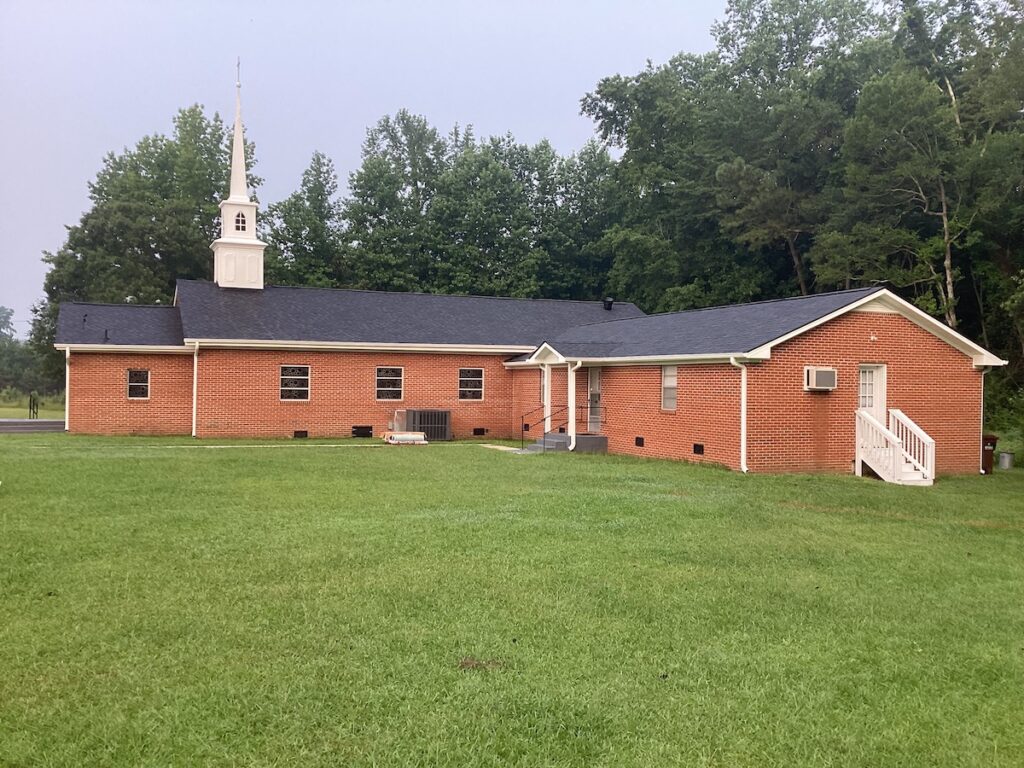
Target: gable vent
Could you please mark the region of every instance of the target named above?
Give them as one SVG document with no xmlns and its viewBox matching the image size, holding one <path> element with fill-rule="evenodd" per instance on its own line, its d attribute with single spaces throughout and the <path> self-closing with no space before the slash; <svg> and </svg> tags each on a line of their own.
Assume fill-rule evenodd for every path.
<svg viewBox="0 0 1024 768">
<path fill-rule="evenodd" d="M 808 391 L 830 391 L 835 389 L 837 385 L 837 370 L 834 368 L 807 366 L 804 369 L 804 389 Z"/>
</svg>

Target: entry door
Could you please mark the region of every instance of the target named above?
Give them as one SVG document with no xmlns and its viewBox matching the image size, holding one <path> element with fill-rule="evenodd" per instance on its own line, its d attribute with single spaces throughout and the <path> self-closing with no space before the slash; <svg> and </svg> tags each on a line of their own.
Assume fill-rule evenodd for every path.
<svg viewBox="0 0 1024 768">
<path fill-rule="evenodd" d="M 886 365 L 861 365 L 859 369 L 859 408 L 867 411 L 883 425 L 887 425 Z"/>
<path fill-rule="evenodd" d="M 601 369 L 596 367 L 590 367 L 588 371 L 588 432 L 593 433 L 599 433 L 601 422 L 601 400 L 600 387 Z"/>
</svg>

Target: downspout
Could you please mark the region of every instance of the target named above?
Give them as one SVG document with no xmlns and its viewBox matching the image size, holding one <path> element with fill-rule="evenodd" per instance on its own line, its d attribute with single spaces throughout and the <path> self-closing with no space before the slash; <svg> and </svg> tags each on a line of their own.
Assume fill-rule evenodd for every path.
<svg viewBox="0 0 1024 768">
<path fill-rule="evenodd" d="M 546 364 L 542 368 L 544 399 L 543 406 L 544 428 L 544 434 L 551 432 L 551 366 Z"/>
<path fill-rule="evenodd" d="M 574 451 L 576 444 L 576 389 L 575 374 L 583 365 L 582 359 L 574 365 L 569 363 L 567 379 L 568 389 L 567 394 L 569 437 L 568 451 Z"/>
<path fill-rule="evenodd" d="M 992 370 L 991 366 L 986 366 L 981 368 L 981 380 L 982 384 L 981 389 L 980 429 L 979 438 L 979 474 L 984 475 L 983 462 L 983 439 L 985 432 L 984 426 L 985 410 L 984 406 L 985 386 L 985 375 Z"/>
<path fill-rule="evenodd" d="M 738 362 L 735 356 L 730 356 L 729 361 L 732 366 L 740 369 L 741 381 L 740 404 L 740 468 L 743 473 L 748 473 L 749 471 L 747 464 L 747 369 L 746 365 Z"/>
<path fill-rule="evenodd" d="M 64 421 L 65 425 L 64 430 L 66 432 L 70 431 L 69 417 L 70 409 L 70 361 L 71 353 L 70 348 L 65 348 L 65 416 Z"/>
<path fill-rule="evenodd" d="M 197 437 L 197 399 L 198 377 L 198 365 L 199 341 L 194 342 L 193 369 L 192 406 L 192 426 L 191 435 L 193 438 Z"/>
</svg>

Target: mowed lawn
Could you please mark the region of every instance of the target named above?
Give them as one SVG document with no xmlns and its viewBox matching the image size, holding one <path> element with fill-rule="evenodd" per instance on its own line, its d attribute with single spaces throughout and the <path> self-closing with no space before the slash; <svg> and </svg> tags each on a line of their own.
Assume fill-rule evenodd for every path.
<svg viewBox="0 0 1024 768">
<path fill-rule="evenodd" d="M 934 488 L 900 488 L 850 477 L 748 476 L 678 463 L 595 456 L 514 456 L 468 444 L 384 448 L 295 442 L 215 448 L 185 440 L 79 438 L 62 435 L 0 436 L 0 765 L 603 766 L 1018 766 L 1024 763 L 1024 472 L 941 480 Z"/>
</svg>

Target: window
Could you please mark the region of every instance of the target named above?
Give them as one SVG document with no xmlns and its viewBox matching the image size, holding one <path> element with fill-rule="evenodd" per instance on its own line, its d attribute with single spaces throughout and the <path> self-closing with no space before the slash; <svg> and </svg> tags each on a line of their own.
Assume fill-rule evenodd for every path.
<svg viewBox="0 0 1024 768">
<path fill-rule="evenodd" d="M 403 369 L 399 367 L 378 367 L 376 370 L 376 400 L 403 400 Z"/>
<path fill-rule="evenodd" d="M 238 212 L 235 217 L 235 231 L 246 231 L 246 218 L 243 212 Z"/>
<path fill-rule="evenodd" d="M 150 392 L 149 370 L 141 369 L 128 369 L 128 379 L 127 394 L 129 399 L 148 399 Z"/>
<path fill-rule="evenodd" d="M 308 401 L 310 397 L 310 367 L 298 365 L 281 365 L 280 370 L 280 400 Z"/>
<path fill-rule="evenodd" d="M 872 409 L 874 406 L 874 368 L 866 367 L 861 367 L 859 371 L 859 407 L 863 409 Z"/>
<path fill-rule="evenodd" d="M 464 368 L 459 370 L 459 400 L 482 400 L 483 396 L 483 368 Z"/>
<path fill-rule="evenodd" d="M 539 371 L 539 401 L 543 404 L 546 400 L 545 377 L 545 369 L 541 368 Z"/>
<path fill-rule="evenodd" d="M 662 409 L 672 411 L 676 410 L 677 404 L 677 366 L 662 366 Z"/>
</svg>

